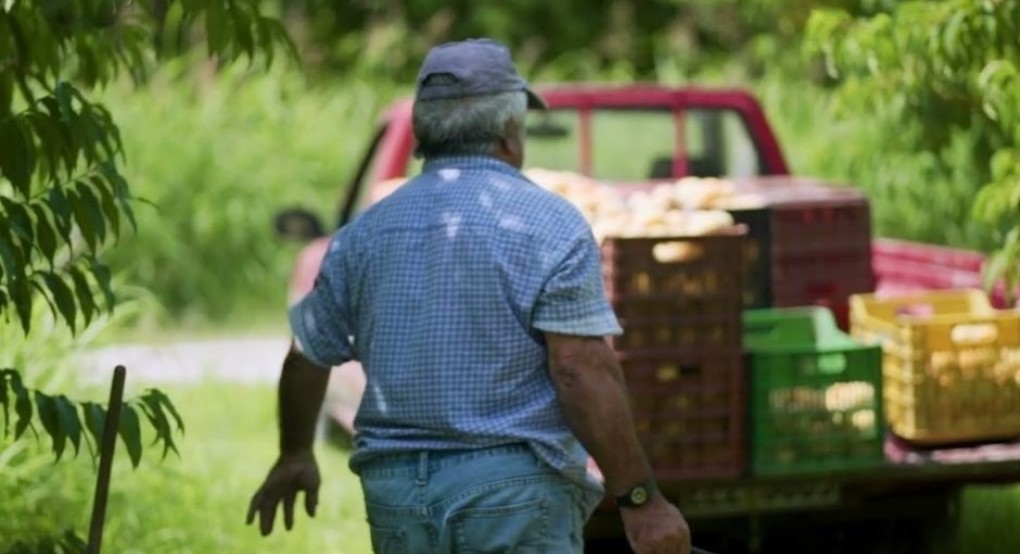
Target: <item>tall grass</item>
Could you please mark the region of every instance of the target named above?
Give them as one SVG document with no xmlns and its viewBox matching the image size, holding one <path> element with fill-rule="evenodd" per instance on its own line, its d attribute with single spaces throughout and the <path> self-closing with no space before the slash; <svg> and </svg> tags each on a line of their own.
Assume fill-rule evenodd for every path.
<svg viewBox="0 0 1020 554">
<path fill-rule="evenodd" d="M 187 424 L 187 434 L 179 441 L 180 459 L 173 455 L 162 461 L 157 451 L 147 452 L 139 469 L 132 469 L 123 450 L 119 446 L 113 470 L 103 550 L 125 554 L 180 554 L 282 552 L 371 552 L 360 487 L 354 475 L 347 468 L 347 455 L 337 449 L 319 448 L 318 455 L 323 480 L 317 517 L 310 519 L 302 512 L 297 514 L 295 529 L 286 533 L 279 518 L 273 535 L 263 539 L 255 526 L 244 525 L 248 503 L 276 455 L 275 396 L 271 387 L 207 382 L 200 386 L 163 388 L 176 401 Z M 0 499 L 0 552 L 6 552 L 17 541 L 32 542 L 73 527 L 83 537 L 87 531 L 96 472 L 85 457 L 52 464 L 52 457 L 39 446 L 25 440 L 15 444 L 0 442 Z"/>
<path fill-rule="evenodd" d="M 364 150 L 381 108 L 398 92 L 396 87 L 352 79 L 313 89 L 299 74 L 281 66 L 268 75 L 246 72 L 243 66 L 225 67 L 216 76 L 182 66 L 168 66 L 144 89 L 113 88 L 102 95 L 121 128 L 127 155 L 125 171 L 135 195 L 147 202 L 137 204 L 139 231 L 109 251 L 108 259 L 119 275 L 154 292 L 171 318 L 178 325 L 245 321 L 285 307 L 285 285 L 296 249 L 276 239 L 273 232 L 273 216 L 284 207 L 300 204 L 318 214 L 328 226 L 334 222 L 340 196 Z"/>
</svg>

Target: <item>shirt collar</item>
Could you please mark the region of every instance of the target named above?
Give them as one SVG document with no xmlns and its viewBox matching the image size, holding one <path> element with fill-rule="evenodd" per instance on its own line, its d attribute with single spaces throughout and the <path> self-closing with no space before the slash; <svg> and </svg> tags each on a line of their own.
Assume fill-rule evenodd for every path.
<svg viewBox="0 0 1020 554">
<path fill-rule="evenodd" d="M 458 155 L 454 156 L 443 156 L 429 159 L 422 165 L 422 173 L 447 169 L 474 170 L 492 170 L 519 177 L 524 176 L 517 168 L 503 161 L 491 156 L 477 155 Z"/>
</svg>

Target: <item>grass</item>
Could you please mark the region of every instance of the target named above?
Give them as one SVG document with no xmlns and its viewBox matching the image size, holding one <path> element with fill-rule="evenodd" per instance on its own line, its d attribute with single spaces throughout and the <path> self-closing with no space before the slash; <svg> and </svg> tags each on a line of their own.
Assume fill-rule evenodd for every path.
<svg viewBox="0 0 1020 554">
<path fill-rule="evenodd" d="M 158 451 L 146 452 L 141 467 L 132 471 L 122 444 L 118 444 L 118 458 L 114 466 L 103 550 L 125 554 L 176 553 L 370 552 L 369 539 L 358 480 L 347 468 L 347 455 L 335 448 L 321 447 L 317 451 L 323 479 L 318 515 L 311 520 L 301 511 L 291 532 L 284 532 L 281 519 L 272 536 L 263 539 L 255 526 L 244 526 L 249 499 L 261 482 L 276 455 L 275 395 L 271 386 L 238 385 L 210 381 L 198 386 L 163 388 L 179 406 L 188 430 L 179 442 L 180 459 L 172 454 L 162 462 Z M 13 477 L 0 483 L 0 552 L 6 551 L 16 538 L 73 526 L 85 535 L 95 477 L 87 457 L 50 465 L 50 457 L 24 451 L 17 455 L 32 461 L 16 465 Z M 12 445 L 0 442 L 0 462 L 12 451 Z M 19 474 L 30 480 L 27 486 L 19 486 Z"/>
<path fill-rule="evenodd" d="M 1010 554 L 1016 551 L 1016 545 L 1020 543 L 1020 529 L 1016 524 L 1020 519 L 1020 485 L 1000 487 L 972 487 L 964 491 L 961 505 L 960 520 L 960 554 Z"/>
</svg>

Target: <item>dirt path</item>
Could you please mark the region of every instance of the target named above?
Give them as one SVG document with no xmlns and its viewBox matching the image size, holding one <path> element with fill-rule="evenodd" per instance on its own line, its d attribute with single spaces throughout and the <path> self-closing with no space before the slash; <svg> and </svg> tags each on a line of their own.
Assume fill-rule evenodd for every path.
<svg viewBox="0 0 1020 554">
<path fill-rule="evenodd" d="M 179 341 L 162 345 L 121 344 L 105 347 L 85 355 L 80 362 L 90 370 L 87 374 L 96 375 L 98 379 L 108 379 L 109 372 L 118 364 L 125 365 L 132 381 L 143 381 L 147 383 L 194 383 L 209 379 L 222 380 L 241 383 L 275 383 L 279 376 L 280 368 L 288 347 L 288 337 L 261 336 L 257 337 Z"/>
</svg>

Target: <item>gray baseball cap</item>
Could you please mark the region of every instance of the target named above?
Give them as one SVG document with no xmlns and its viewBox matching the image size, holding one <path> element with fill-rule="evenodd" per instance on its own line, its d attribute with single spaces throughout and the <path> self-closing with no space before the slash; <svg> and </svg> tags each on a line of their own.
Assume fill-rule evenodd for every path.
<svg viewBox="0 0 1020 554">
<path fill-rule="evenodd" d="M 417 79 L 416 100 L 448 99 L 515 91 L 524 91 L 528 98 L 528 107 L 532 109 L 546 109 L 549 105 L 531 89 L 527 81 L 519 75 L 511 59 L 509 47 L 494 40 L 482 38 L 441 44 L 430 50 L 421 66 Z"/>
</svg>

